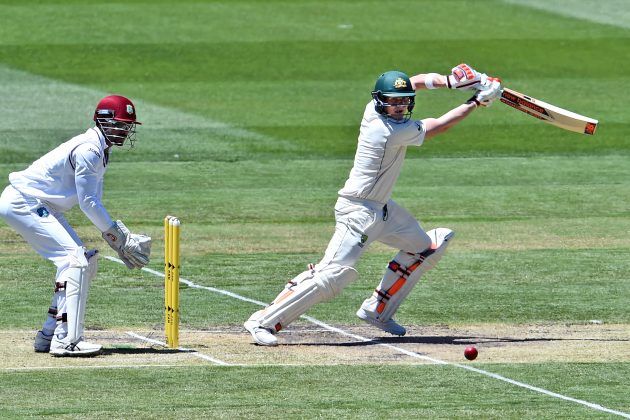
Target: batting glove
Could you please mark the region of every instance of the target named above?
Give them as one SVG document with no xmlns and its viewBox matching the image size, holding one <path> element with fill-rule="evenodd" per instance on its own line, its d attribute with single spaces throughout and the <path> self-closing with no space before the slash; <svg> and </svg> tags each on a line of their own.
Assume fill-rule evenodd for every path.
<svg viewBox="0 0 630 420">
<path fill-rule="evenodd" d="M 474 89 L 479 89 L 479 87 L 487 81 L 487 74 L 478 72 L 467 64 L 463 63 L 453 68 L 451 74 L 447 76 L 447 86 L 451 89 L 467 90 Z"/>
<path fill-rule="evenodd" d="M 484 84 L 482 84 L 476 94 L 467 101 L 467 103 L 474 102 L 477 106 L 490 107 L 494 101 L 501 96 L 502 88 L 500 79 L 492 77 L 488 77 Z"/>
</svg>

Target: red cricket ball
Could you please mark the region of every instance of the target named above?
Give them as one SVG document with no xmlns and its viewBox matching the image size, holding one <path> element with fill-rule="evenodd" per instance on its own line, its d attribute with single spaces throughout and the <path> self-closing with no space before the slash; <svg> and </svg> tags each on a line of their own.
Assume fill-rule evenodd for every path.
<svg viewBox="0 0 630 420">
<path fill-rule="evenodd" d="M 471 360 L 473 360 L 477 357 L 478 353 L 477 349 L 473 346 L 468 346 L 464 351 L 464 355 L 466 359 Z"/>
</svg>

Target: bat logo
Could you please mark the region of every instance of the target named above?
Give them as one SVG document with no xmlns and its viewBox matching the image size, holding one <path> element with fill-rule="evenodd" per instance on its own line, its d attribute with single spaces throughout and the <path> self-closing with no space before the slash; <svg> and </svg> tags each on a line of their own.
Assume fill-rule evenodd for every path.
<svg viewBox="0 0 630 420">
<path fill-rule="evenodd" d="M 588 117 L 583 116 L 520 93 L 507 88 L 503 88 L 500 101 L 509 106 L 522 112 L 551 124 L 570 131 L 581 133 L 589 135 L 593 135 L 597 127 L 598 121 Z"/>
<path fill-rule="evenodd" d="M 530 109 L 543 115 L 549 116 L 548 112 L 542 107 L 537 105 L 529 101 L 532 99 L 524 95 L 522 98 L 512 94 L 503 90 L 502 97 L 509 101 L 513 103 Z M 508 102 L 502 101 L 506 104 Z"/>
</svg>

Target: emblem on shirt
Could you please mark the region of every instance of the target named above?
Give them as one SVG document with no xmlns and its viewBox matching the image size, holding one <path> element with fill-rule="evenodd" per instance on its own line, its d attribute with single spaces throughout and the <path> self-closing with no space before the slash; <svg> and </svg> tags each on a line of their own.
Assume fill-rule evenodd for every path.
<svg viewBox="0 0 630 420">
<path fill-rule="evenodd" d="M 36 211 L 36 212 L 39 216 L 45 218 L 43 217 L 48 217 L 50 213 L 49 212 L 45 207 L 39 207 Z"/>
<path fill-rule="evenodd" d="M 399 89 L 408 87 L 406 81 L 402 78 L 398 77 L 394 82 L 394 88 Z"/>
</svg>

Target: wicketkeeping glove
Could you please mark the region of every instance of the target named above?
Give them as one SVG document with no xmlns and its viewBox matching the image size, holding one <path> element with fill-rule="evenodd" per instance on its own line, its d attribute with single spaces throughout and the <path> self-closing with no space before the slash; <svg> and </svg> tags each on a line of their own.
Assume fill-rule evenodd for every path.
<svg viewBox="0 0 630 420">
<path fill-rule="evenodd" d="M 139 234 L 132 234 L 126 226 L 118 219 L 109 229 L 102 233 L 102 237 L 106 240 L 110 247 L 116 251 L 121 259 L 129 269 L 137 268 L 141 268 L 148 264 L 150 255 L 151 243 L 151 237 Z"/>
<path fill-rule="evenodd" d="M 139 268 L 146 266 L 149 262 L 151 247 L 151 237 L 141 234 L 134 234 L 130 233 L 127 239 L 127 243 L 123 246 L 122 251 L 123 255 L 135 266 Z"/>
<path fill-rule="evenodd" d="M 454 89 L 464 90 L 477 89 L 486 82 L 487 76 L 485 73 L 480 73 L 467 64 L 463 63 L 453 68 L 451 74 L 447 76 L 447 84 L 449 88 Z"/>
</svg>

